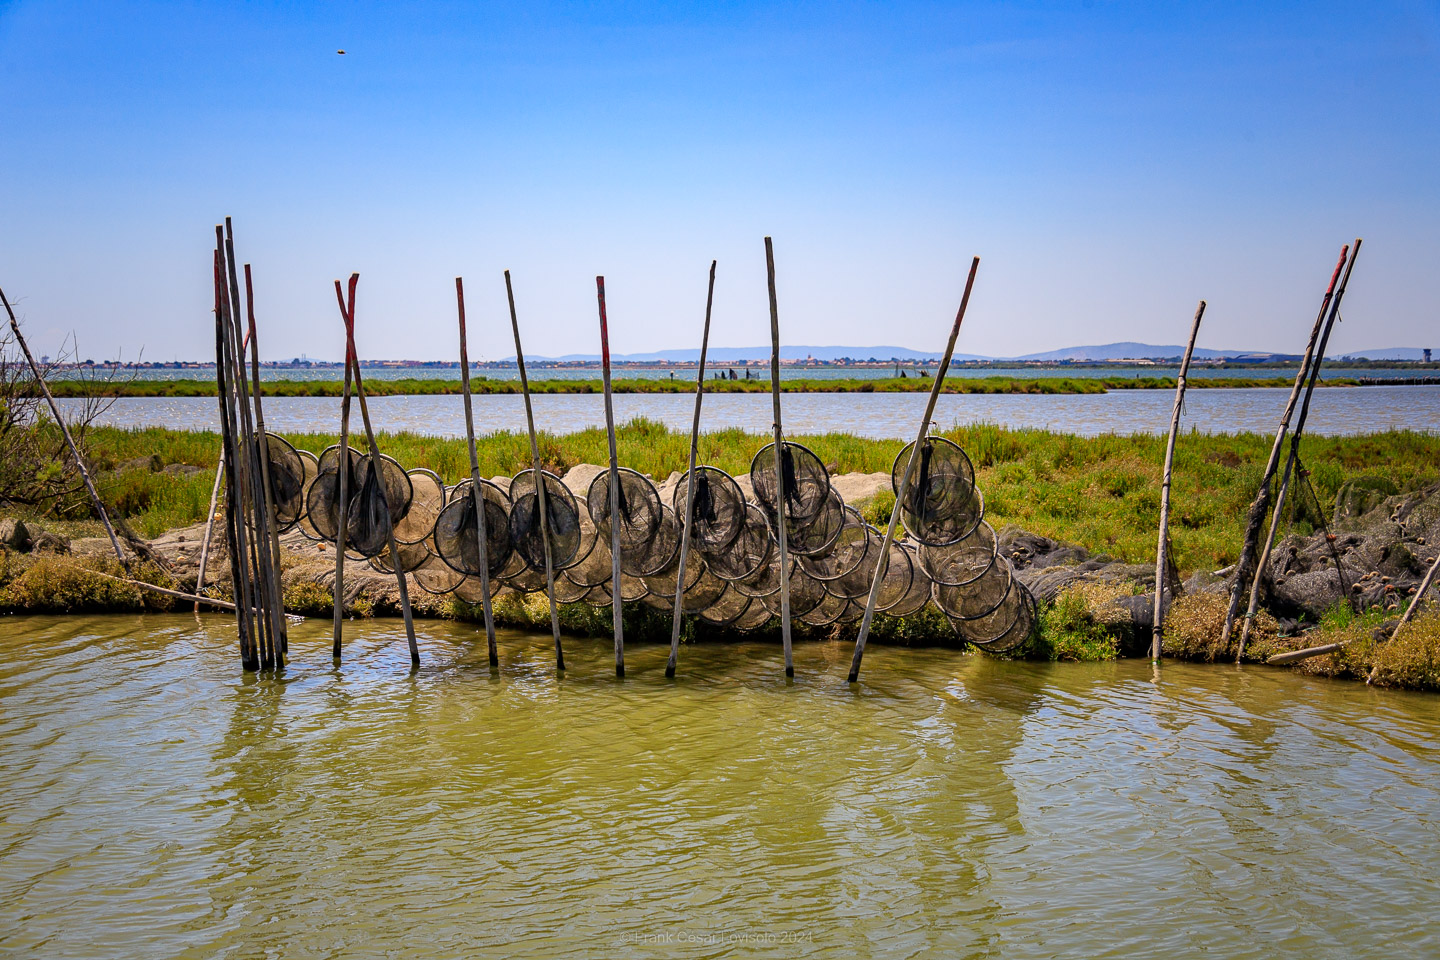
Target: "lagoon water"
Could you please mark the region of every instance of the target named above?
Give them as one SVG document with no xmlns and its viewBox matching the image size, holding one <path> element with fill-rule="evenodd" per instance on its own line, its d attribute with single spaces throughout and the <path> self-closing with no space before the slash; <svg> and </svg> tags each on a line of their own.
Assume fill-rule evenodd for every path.
<svg viewBox="0 0 1440 960">
<path fill-rule="evenodd" d="M 1095 957 L 1419 958 L 1440 955 L 1440 708 L 1437 699 L 1260 669 L 1166 663 L 1157 680 L 1147 663 L 1013 664 L 948 651 L 872 648 L 858 690 L 842 683 L 849 651 L 839 644 L 799 645 L 796 681 L 783 680 L 779 647 L 761 643 L 683 648 L 677 681 L 663 680 L 664 647 L 631 647 L 628 680 L 613 679 L 608 640 L 567 638 L 568 675 L 555 676 L 549 637 L 502 632 L 500 672 L 487 668 L 483 637 L 472 625 L 421 622 L 423 668 L 412 676 L 397 622 L 349 622 L 345 665 L 330 663 L 327 620 L 296 626 L 285 679 L 242 677 L 227 617 L 0 618 L 0 955 L 20 957 L 476 956 Z"/>
<path fill-rule="evenodd" d="M 1010 427 L 1035 427 L 1083 435 L 1161 433 L 1167 430 L 1174 396 L 1172 390 L 1122 390 L 1103 394 L 1065 395 L 954 394 L 940 396 L 934 421 L 941 430 L 955 424 L 992 423 Z M 1306 429 L 1315 434 L 1347 434 L 1399 429 L 1440 432 L 1440 386 L 1329 387 L 1316 392 Z M 881 439 L 913 436 L 928 398 L 921 393 L 795 393 L 782 396 L 784 424 L 787 434 L 842 432 Z M 1205 388 L 1188 392 L 1183 427 L 1207 433 L 1245 431 L 1272 434 L 1289 395 L 1288 388 Z M 391 396 L 368 401 L 377 429 L 453 437 L 464 436 L 463 406 L 460 396 Z M 116 401 L 99 422 L 122 426 L 155 426 L 218 430 L 218 402 L 209 398 L 126 398 Z M 280 432 L 338 432 L 340 398 L 274 397 L 263 402 L 268 428 Z M 769 394 L 712 394 L 705 397 L 702 429 L 739 428 L 768 434 L 773 418 Z M 603 398 L 598 394 L 533 396 L 537 427 L 556 434 L 604 425 Z M 613 398 L 618 423 L 640 415 L 688 432 L 693 416 L 692 394 L 619 394 Z M 477 430 L 525 430 L 523 399 L 517 395 L 475 396 Z M 60 401 L 68 411 L 78 411 L 81 401 Z"/>
</svg>

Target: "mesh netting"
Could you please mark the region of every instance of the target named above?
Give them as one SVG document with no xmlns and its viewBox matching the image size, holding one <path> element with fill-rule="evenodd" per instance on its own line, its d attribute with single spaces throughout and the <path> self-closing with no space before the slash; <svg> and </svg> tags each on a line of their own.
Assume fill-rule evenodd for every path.
<svg viewBox="0 0 1440 960">
<path fill-rule="evenodd" d="M 1002 604 L 984 616 L 968 620 L 952 619 L 952 623 L 960 635 L 970 642 L 985 649 L 999 652 L 1010 649 L 1024 642 L 1030 634 L 1034 624 L 1034 599 L 1029 590 L 1016 579 Z"/>
<path fill-rule="evenodd" d="M 471 480 L 465 480 L 452 491 L 447 505 L 439 512 L 432 530 L 432 550 L 446 565 L 467 576 L 479 576 L 486 567 L 491 578 L 498 577 L 511 561 L 513 546 L 510 528 L 510 502 L 508 496 L 495 484 L 482 479 L 480 487 L 485 514 L 486 552 L 486 565 L 482 568 L 480 557 L 477 513 L 475 509 Z"/>
<path fill-rule="evenodd" d="M 410 505 L 404 516 L 397 522 L 394 533 L 398 544 L 423 543 L 431 534 L 439 514 L 446 502 L 446 489 L 440 477 L 431 470 L 420 468 L 407 471 L 411 486 L 411 496 Z"/>
<path fill-rule="evenodd" d="M 401 572 L 413 572 L 432 556 L 425 541 L 415 544 L 400 543 L 397 539 L 396 548 L 399 558 L 399 564 Z M 391 554 L 388 543 L 377 553 L 368 559 L 371 568 L 383 573 L 394 573 L 395 568 L 391 558 Z"/>
<path fill-rule="evenodd" d="M 786 440 L 781 448 L 781 469 L 784 476 L 785 503 L 787 523 L 804 524 L 822 509 L 830 492 L 828 472 L 817 456 L 804 446 Z M 762 447 L 751 462 L 750 475 L 756 500 L 773 516 L 777 508 L 774 443 Z"/>
<path fill-rule="evenodd" d="M 372 557 L 386 547 L 393 524 L 398 524 L 408 511 L 413 493 L 409 476 L 393 458 L 381 456 L 379 470 L 374 469 L 370 456 L 357 453 L 352 447 L 348 460 L 350 475 L 348 479 L 349 504 L 347 510 L 346 549 L 362 557 Z M 314 528 L 325 540 L 333 542 L 338 532 L 340 471 L 338 447 L 330 447 L 319 457 L 318 474 L 306 497 L 306 508 Z"/>
<path fill-rule="evenodd" d="M 698 615 L 700 620 L 712 626 L 725 627 L 736 624 L 756 601 L 732 589 L 728 589 Z"/>
<path fill-rule="evenodd" d="M 846 599 L 837 597 L 826 592 L 821 601 L 814 609 L 796 618 L 809 625 L 819 627 L 826 626 L 834 623 L 844 610 L 847 603 Z"/>
<path fill-rule="evenodd" d="M 1011 565 L 1003 560 L 993 565 L 980 578 L 961 587 L 934 584 L 933 596 L 936 603 L 946 615 L 959 620 L 975 620 L 990 614 L 1005 601 L 1014 581 Z"/>
<path fill-rule="evenodd" d="M 843 507 L 841 515 L 843 519 L 841 527 L 825 550 L 811 555 L 803 555 L 798 559 L 802 569 L 818 581 L 835 581 L 856 569 L 862 562 L 870 547 L 871 529 L 857 510 L 852 507 Z"/>
<path fill-rule="evenodd" d="M 907 530 L 921 543 L 944 545 L 966 537 L 983 516 L 983 503 L 975 487 L 973 467 L 962 449 L 951 441 L 935 437 L 926 437 L 921 442 L 909 485 L 902 501 L 902 514 Z M 900 484 L 915 446 L 913 442 L 904 447 L 892 465 L 892 490 L 898 495 Z"/>
<path fill-rule="evenodd" d="M 839 494 L 831 488 L 823 505 L 806 521 L 798 523 L 787 522 L 787 546 L 790 552 L 800 556 L 819 556 L 831 550 L 846 524 L 846 509 Z"/>
<path fill-rule="evenodd" d="M 758 598 L 766 596 L 779 590 L 781 585 L 780 572 L 780 559 L 778 550 L 772 550 L 764 563 L 757 567 L 752 574 L 742 579 L 734 580 L 738 590 L 745 595 Z M 791 577 L 797 568 L 795 560 L 792 556 L 789 560 L 790 570 Z"/>
<path fill-rule="evenodd" d="M 770 529 L 762 509 L 753 503 L 746 503 L 745 524 L 737 536 L 726 548 L 713 552 L 706 552 L 706 559 L 713 573 L 725 580 L 744 580 L 754 575 L 763 564 L 767 562 L 774 548 Z"/>
<path fill-rule="evenodd" d="M 674 513 L 667 507 L 661 506 L 662 516 L 648 544 L 640 545 L 632 552 L 622 549 L 622 571 L 628 575 L 645 577 L 652 576 L 678 563 L 678 554 L 680 542 L 680 534 L 676 526 Z"/>
<path fill-rule="evenodd" d="M 919 613 L 931 600 L 933 585 L 920 569 L 915 550 L 910 544 L 902 543 L 896 545 L 906 556 L 910 563 L 913 571 L 909 587 L 905 593 L 891 604 L 879 609 L 891 616 L 898 617 L 910 616 Z"/>
<path fill-rule="evenodd" d="M 760 603 L 752 599 L 747 610 L 732 622 L 730 626 L 737 631 L 748 632 L 761 629 L 769 625 L 773 618 L 769 611 Z"/>
<path fill-rule="evenodd" d="M 300 515 L 297 519 L 296 529 L 306 538 L 313 541 L 318 541 L 323 539 L 315 529 L 311 521 L 308 510 L 308 497 L 311 486 L 318 475 L 319 469 L 318 457 L 314 454 L 307 450 L 297 450 L 297 454 L 301 457 L 304 471 Z"/>
<path fill-rule="evenodd" d="M 680 571 L 678 551 L 666 567 L 642 578 L 649 592 L 657 597 L 673 599 Z M 706 566 L 703 555 L 695 551 L 689 551 L 686 558 L 684 581 L 684 589 L 687 593 L 694 589 L 706 572 Z"/>
<path fill-rule="evenodd" d="M 612 556 L 609 539 L 601 536 L 589 513 L 588 503 L 582 502 L 579 517 L 581 532 L 581 543 L 576 560 L 566 568 L 565 573 L 570 580 L 580 586 L 593 587 L 609 581 L 612 571 Z M 576 499 L 582 501 L 588 501 L 588 497 Z"/>
<path fill-rule="evenodd" d="M 416 584 L 422 589 L 432 594 L 445 594 L 455 590 L 465 578 L 464 574 L 455 570 L 445 563 L 437 556 L 431 554 L 427 559 L 411 572 Z"/>
<path fill-rule="evenodd" d="M 997 561 L 997 539 L 991 526 L 982 520 L 968 536 L 946 546 L 921 545 L 918 550 L 920 565 L 929 578 L 939 584 L 958 587 L 974 582 Z"/>
<path fill-rule="evenodd" d="M 576 500 L 560 479 L 550 472 L 543 472 L 546 501 L 546 526 L 549 534 L 552 570 L 562 570 L 577 559 L 582 540 Z M 525 471 L 515 477 L 511 487 L 512 506 L 510 528 L 512 544 L 529 567 L 543 572 L 545 568 L 545 542 L 542 537 L 540 507 L 532 471 Z"/>
<path fill-rule="evenodd" d="M 691 545 L 712 554 L 723 550 L 736 540 L 746 523 L 746 502 L 742 491 L 733 478 L 722 470 L 711 466 L 697 466 L 694 472 L 694 485 L 693 508 L 691 512 Z M 672 494 L 672 509 L 677 517 L 684 517 L 687 485 L 683 476 Z"/>
<path fill-rule="evenodd" d="M 271 498 L 279 531 L 283 533 L 294 527 L 306 510 L 304 498 L 306 478 L 306 463 L 290 443 L 274 434 L 266 434 L 265 445 Z M 261 439 L 256 435 L 254 442 L 258 451 Z"/>
<path fill-rule="evenodd" d="M 663 522 L 661 498 L 653 483 L 641 473 L 622 467 L 616 472 L 619 479 L 620 549 L 622 560 L 633 560 L 645 557 Z M 609 545 L 612 541 L 612 531 L 610 523 L 610 472 L 608 468 L 595 476 L 588 489 L 586 497 L 589 514 L 600 536 Z"/>
<path fill-rule="evenodd" d="M 789 580 L 790 609 L 792 617 L 799 618 L 812 611 L 824 601 L 826 592 L 824 584 L 796 568 Z M 757 599 L 772 615 L 779 616 L 782 610 L 782 596 L 777 584 L 777 590 Z"/>
<path fill-rule="evenodd" d="M 480 577 L 468 577 L 463 578 L 453 591 L 452 595 L 465 602 L 476 605 L 483 604 L 484 585 Z M 493 601 L 499 588 L 497 584 L 491 582 L 491 597 Z"/>
</svg>

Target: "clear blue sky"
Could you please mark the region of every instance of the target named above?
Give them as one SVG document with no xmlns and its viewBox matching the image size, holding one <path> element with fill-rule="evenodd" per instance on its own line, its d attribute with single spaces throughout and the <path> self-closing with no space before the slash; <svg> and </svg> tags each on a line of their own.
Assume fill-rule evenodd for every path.
<svg viewBox="0 0 1440 960">
<path fill-rule="evenodd" d="M 49 350 L 71 329 L 90 357 L 213 358 L 209 259 L 215 221 L 235 216 L 240 257 L 255 264 L 264 355 L 340 357 L 343 342 L 331 281 L 359 270 L 358 342 L 365 357 L 450 358 L 455 354 L 453 277 L 466 276 L 474 352 L 492 359 L 511 353 L 501 269 L 513 270 L 527 353 L 597 352 L 593 275 L 606 274 L 616 352 L 698 346 L 709 259 L 719 258 L 714 343 L 740 346 L 768 341 L 762 236 L 776 237 L 782 334 L 786 342 L 941 347 L 971 254 L 983 259 L 961 351 L 1001 355 L 1126 339 L 1179 342 L 1199 297 L 1211 301 L 1201 345 L 1299 351 L 1340 243 L 1367 238 L 1334 347 L 1439 346 L 1434 278 L 1440 271 L 1440 9 L 1436 2 L 1173 4 L 1172 3 L 492 5 L 0 3 L 0 284 L 21 306 L 38 347 Z"/>
</svg>

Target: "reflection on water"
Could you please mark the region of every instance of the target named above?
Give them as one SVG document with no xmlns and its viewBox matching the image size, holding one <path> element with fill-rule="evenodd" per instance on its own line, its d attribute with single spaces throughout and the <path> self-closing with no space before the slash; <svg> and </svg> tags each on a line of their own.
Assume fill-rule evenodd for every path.
<svg viewBox="0 0 1440 960">
<path fill-rule="evenodd" d="M 1174 391 L 1138 390 L 1089 395 L 941 395 L 934 420 L 942 429 L 955 424 L 992 423 L 1010 427 L 1034 427 L 1091 436 L 1103 433 L 1160 433 L 1168 430 Z M 1316 393 L 1306 429 L 1317 434 L 1345 434 L 1400 429 L 1440 432 L 1440 386 L 1329 388 Z M 925 394 L 852 394 L 798 393 L 783 396 L 784 427 L 791 434 L 843 432 L 874 438 L 912 437 L 928 400 Z M 1187 394 L 1183 428 L 1206 432 L 1273 432 L 1290 392 L 1281 388 L 1235 389 L 1194 389 Z M 452 437 L 464 436 L 463 402 L 459 396 L 374 397 L 369 403 L 379 429 Z M 125 398 L 117 401 L 100 422 L 121 426 L 157 426 L 219 430 L 217 401 L 203 398 Z M 275 397 L 264 400 L 267 425 L 277 432 L 336 432 L 339 420 L 340 398 Z M 559 434 L 605 425 L 602 395 L 537 395 L 533 399 L 538 428 Z M 705 398 L 703 424 L 715 429 L 734 427 L 769 433 L 774 418 L 769 394 L 712 394 Z M 619 422 L 641 415 L 688 432 L 693 415 L 693 395 L 621 394 L 613 398 Z M 525 430 L 522 396 L 488 395 L 473 398 L 478 430 Z M 79 401 L 60 401 L 77 413 Z"/>
<path fill-rule="evenodd" d="M 331 667 L 325 622 L 309 621 L 293 632 L 297 663 L 283 680 L 242 678 L 224 618 L 0 619 L 0 941 L 7 955 L 61 957 L 414 955 L 956 957 L 1148 956 L 1435 957 L 1440 946 L 1430 915 L 1440 894 L 1440 724 L 1434 699 L 1265 671 L 1168 664 L 1155 684 L 1148 664 L 1013 665 L 936 650 L 873 649 L 858 692 L 843 685 L 849 652 L 837 645 L 801 645 L 794 684 L 784 682 L 779 647 L 760 644 L 686 647 L 678 682 L 663 680 L 664 646 L 627 650 L 628 680 L 613 679 L 608 641 L 569 638 L 565 679 L 554 676 L 548 637 L 502 634 L 502 670 L 489 671 L 482 634 L 463 624 L 422 624 L 423 668 L 414 676 L 396 623 L 350 623 L 344 668 Z"/>
</svg>

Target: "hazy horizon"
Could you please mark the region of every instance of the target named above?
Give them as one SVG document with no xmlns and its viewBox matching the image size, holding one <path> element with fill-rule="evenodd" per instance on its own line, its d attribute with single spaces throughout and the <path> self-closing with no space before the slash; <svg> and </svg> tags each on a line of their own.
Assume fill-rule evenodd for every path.
<svg viewBox="0 0 1440 960">
<path fill-rule="evenodd" d="M 72 330 L 85 357 L 201 360 L 213 354 L 209 255 L 216 220 L 234 215 L 239 259 L 254 263 L 262 353 L 269 358 L 342 354 L 332 280 L 360 271 L 356 334 L 363 357 L 450 360 L 456 351 L 453 277 L 465 275 L 473 358 L 513 355 L 501 270 L 511 268 L 526 354 L 598 353 L 594 275 L 605 273 L 614 353 L 698 347 L 710 259 L 719 259 L 712 345 L 746 347 L 769 339 L 763 237 L 774 235 L 782 338 L 788 343 L 877 343 L 941 350 L 972 253 L 983 257 L 959 351 L 1004 358 L 1077 344 L 1183 341 L 1197 298 L 1210 301 L 1201 346 L 1299 353 L 1341 243 L 1366 238 L 1330 354 L 1394 344 L 1428 346 L 1436 320 L 1427 282 L 1440 251 L 1440 15 L 1433 4 L 1153 7 L 1145 4 L 717 6 L 217 5 L 178 7 L 25 2 L 0 4 L 0 206 L 0 286 L 17 305 L 37 352 L 52 353 Z"/>
</svg>

